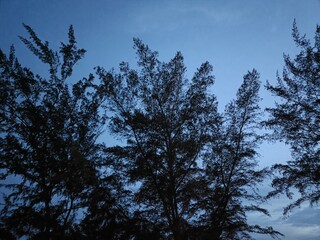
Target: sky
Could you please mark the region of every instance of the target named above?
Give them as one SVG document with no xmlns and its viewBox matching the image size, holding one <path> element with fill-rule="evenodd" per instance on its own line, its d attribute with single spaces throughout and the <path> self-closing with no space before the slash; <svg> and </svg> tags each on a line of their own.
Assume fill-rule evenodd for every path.
<svg viewBox="0 0 320 240">
<path fill-rule="evenodd" d="M 276 72 L 281 73 L 284 65 L 283 54 L 295 55 L 298 50 L 292 40 L 291 32 L 294 18 L 301 33 L 313 40 L 316 25 L 320 23 L 320 0 L 299 0 L 235 0 L 231 1 L 201 0 L 90 0 L 0 0 L 0 48 L 8 54 L 10 46 L 14 44 L 17 56 L 24 65 L 31 68 L 36 72 L 43 72 L 43 66 L 24 46 L 17 36 L 27 36 L 22 23 L 29 25 L 33 28 L 41 39 L 48 41 L 53 48 L 58 49 L 60 42 L 67 40 L 67 33 L 70 25 L 74 25 L 75 35 L 79 46 L 87 50 L 86 56 L 75 68 L 75 78 L 82 78 L 92 72 L 95 66 L 102 66 L 107 69 L 117 68 L 121 61 L 127 61 L 134 66 L 136 58 L 133 48 L 133 38 L 138 37 L 152 49 L 158 51 L 160 60 L 167 61 L 173 57 L 177 51 L 182 51 L 187 69 L 187 77 L 191 77 L 201 63 L 208 61 L 214 66 L 215 84 L 211 91 L 218 97 L 220 109 L 232 99 L 241 83 L 243 75 L 255 68 L 260 74 L 260 79 L 264 85 L 267 80 L 274 84 L 276 80 Z M 286 235 L 285 240 L 320 240 L 320 209 L 304 206 L 296 210 L 285 220 L 282 216 L 282 208 L 290 202 L 286 197 L 273 200 L 267 205 L 273 217 L 251 216 L 249 221 L 272 226 Z M 275 163 L 283 163 L 291 158 L 288 147 L 280 143 L 264 143 L 261 147 L 260 166 L 270 166 Z M 271 106 L 275 100 L 263 87 L 261 90 L 262 106 Z M 266 237 L 256 237 L 260 240 L 271 239 Z"/>
</svg>

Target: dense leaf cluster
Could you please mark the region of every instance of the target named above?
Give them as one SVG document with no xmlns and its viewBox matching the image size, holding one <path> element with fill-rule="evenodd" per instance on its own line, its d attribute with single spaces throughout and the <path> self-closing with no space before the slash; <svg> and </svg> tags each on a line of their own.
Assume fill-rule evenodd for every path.
<svg viewBox="0 0 320 240">
<path fill-rule="evenodd" d="M 84 56 L 85 50 L 78 49 L 72 25 L 69 29 L 68 43 L 62 43 L 59 51 L 52 50 L 47 42 L 42 42 L 30 26 L 24 25 L 29 35 L 29 39 L 21 37 L 22 42 L 48 67 L 49 76 L 41 77 L 19 63 L 13 46 L 8 55 L 0 50 L 0 148 L 1 188 L 3 196 L 0 218 L 0 236 L 6 239 L 16 239 L 23 237 L 30 239 L 192 239 L 196 240 L 215 239 L 253 239 L 251 233 L 267 234 L 276 239 L 282 234 L 270 227 L 248 223 L 247 214 L 253 212 L 269 215 L 268 211 L 259 205 L 265 201 L 265 197 L 260 195 L 258 189 L 266 177 L 271 175 L 271 169 L 259 169 L 257 148 L 265 136 L 261 132 L 261 117 L 259 90 L 261 84 L 257 70 L 249 71 L 244 77 L 235 99 L 228 104 L 223 113 L 219 113 L 217 99 L 210 91 L 214 83 L 211 65 L 207 62 L 202 64 L 191 79 L 187 79 L 183 56 L 179 51 L 168 63 L 159 61 L 157 52 L 152 50 L 139 39 L 133 39 L 138 61 L 138 69 L 132 69 L 128 63 L 122 62 L 118 72 L 97 67 L 96 72 L 80 80 L 71 79 L 74 65 Z M 300 190 L 302 197 L 294 206 L 305 200 L 315 203 L 319 200 L 319 75 L 319 27 L 316 36 L 315 48 L 294 28 L 294 40 L 304 49 L 294 62 L 287 55 L 283 81 L 279 76 L 278 86 L 266 85 L 270 91 L 287 101 L 269 109 L 273 118 L 264 123 L 275 131 L 274 136 L 291 144 L 294 160 L 285 165 L 274 166 L 282 175 L 274 179 L 275 190 L 271 195 L 286 191 L 290 197 L 289 187 L 295 186 Z M 104 129 L 120 140 L 122 144 L 109 147 L 102 143 Z"/>
</svg>

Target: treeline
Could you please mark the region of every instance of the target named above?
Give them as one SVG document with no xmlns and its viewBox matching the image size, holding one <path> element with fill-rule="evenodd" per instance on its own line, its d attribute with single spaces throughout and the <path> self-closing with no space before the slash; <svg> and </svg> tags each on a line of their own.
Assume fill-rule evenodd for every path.
<svg viewBox="0 0 320 240">
<path fill-rule="evenodd" d="M 314 45 L 299 33 L 294 22 L 293 38 L 301 52 L 293 59 L 286 55 L 284 70 L 276 85 L 267 83 L 265 87 L 278 98 L 275 106 L 266 109 L 269 113 L 268 119 L 261 119 L 259 89 L 261 85 L 258 72 L 254 69 L 246 73 L 235 97 L 225 108 L 224 112 L 218 112 L 218 100 L 209 90 L 215 82 L 211 66 L 207 61 L 200 66 L 191 79 L 187 79 L 183 56 L 179 51 L 168 63 L 159 61 L 157 52 L 152 50 L 139 39 L 133 39 L 138 61 L 138 69 L 132 69 L 127 62 L 120 63 L 119 71 L 97 67 L 94 73 L 78 81 L 72 77 L 74 65 L 84 57 L 85 49 L 78 48 L 72 25 L 69 30 L 67 43 L 62 43 L 57 51 L 50 48 L 48 42 L 42 42 L 30 26 L 24 25 L 29 37 L 19 37 L 32 53 L 48 66 L 48 76 L 40 76 L 20 64 L 12 47 L 8 55 L 0 50 L 0 115 L 1 125 L 0 146 L 1 190 L 3 195 L 0 219 L 0 239 L 17 239 L 23 237 L 29 239 L 150 239 L 198 240 L 253 239 L 252 233 L 266 234 L 273 238 L 282 237 L 281 233 L 271 227 L 248 223 L 247 214 L 253 212 L 269 215 L 268 210 L 260 207 L 268 198 L 284 193 L 291 197 L 291 188 L 297 188 L 302 195 L 285 209 L 285 213 L 304 202 L 319 203 L 320 191 L 320 26 L 316 29 Z M 291 146 L 292 159 L 285 164 L 277 164 L 271 168 L 259 169 L 257 148 L 261 142 L 270 139 L 283 141 Z M 272 176 L 274 190 L 266 196 L 259 195 L 259 187 L 266 178 Z M 121 145 L 109 147 L 108 143 L 102 143 L 102 134 L 106 131 L 121 141 Z M 262 128 L 272 130 L 272 137 L 263 134 Z"/>
</svg>

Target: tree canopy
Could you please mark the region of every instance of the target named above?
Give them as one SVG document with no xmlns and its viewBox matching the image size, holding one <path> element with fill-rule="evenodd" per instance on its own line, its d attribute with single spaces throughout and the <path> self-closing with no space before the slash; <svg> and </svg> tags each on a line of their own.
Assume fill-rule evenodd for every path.
<svg viewBox="0 0 320 240">
<path fill-rule="evenodd" d="M 31 51 L 37 57 L 48 66 L 49 77 L 45 78 L 33 73 L 30 69 L 22 67 L 15 55 L 14 47 L 11 48 L 9 56 L 0 51 L 1 97 L 0 107 L 1 129 L 1 177 L 4 181 L 2 187 L 7 188 L 1 215 L 1 223 L 4 229 L 14 237 L 28 236 L 35 239 L 60 239 L 68 236 L 80 210 L 87 207 L 88 202 L 92 200 L 92 192 L 99 184 L 101 174 L 96 170 L 102 159 L 103 145 L 96 143 L 105 122 L 105 117 L 100 108 L 102 101 L 96 93 L 93 74 L 74 83 L 66 83 L 72 73 L 73 67 L 84 55 L 85 50 L 77 48 L 72 25 L 69 29 L 69 42 L 61 45 L 59 52 L 50 49 L 48 42 L 42 42 L 31 28 L 25 24 L 30 39 L 21 37 L 22 41 Z M 15 181 L 4 180 L 8 177 Z"/>
<path fill-rule="evenodd" d="M 174 239 L 182 239 L 190 224 L 190 220 L 194 215 L 193 202 L 199 198 L 199 188 L 203 183 L 199 177 L 201 173 L 198 161 L 205 146 L 214 132 L 215 126 L 218 121 L 217 104 L 215 97 L 207 92 L 209 87 L 213 84 L 212 68 L 209 63 L 204 63 L 195 74 L 191 81 L 185 80 L 185 68 L 182 55 L 178 52 L 168 63 L 162 63 L 157 58 L 157 52 L 151 51 L 148 46 L 136 38 L 134 42 L 138 57 L 139 72 L 130 69 L 127 63 L 120 63 L 120 73 L 108 72 L 101 68 L 96 69 L 102 81 L 102 87 L 101 92 L 106 96 L 109 109 L 113 113 L 110 122 L 110 129 L 128 143 L 123 147 L 115 147 L 109 150 L 124 161 L 125 171 L 129 183 L 141 184 L 135 194 L 135 200 L 144 215 L 156 226 L 164 231 L 166 237 L 170 231 Z"/>
<path fill-rule="evenodd" d="M 285 209 L 285 213 L 300 205 L 304 202 L 308 202 L 313 205 L 318 203 L 320 199 L 320 127 L 320 55 L 320 26 L 317 26 L 314 39 L 314 44 L 304 36 L 301 36 L 294 21 L 292 35 L 295 43 L 301 50 L 292 60 L 289 55 L 284 55 L 285 66 L 283 71 L 282 78 L 279 75 L 277 85 L 272 85 L 268 83 L 266 87 L 273 95 L 277 96 L 280 100 L 274 108 L 266 108 L 270 113 L 270 118 L 266 122 L 266 126 L 273 129 L 275 138 L 285 142 L 290 145 L 292 154 L 292 159 L 285 164 L 276 164 L 273 168 L 280 173 L 273 181 L 273 185 L 276 189 L 269 195 L 274 195 L 280 193 L 285 192 L 290 199 L 293 195 L 292 188 L 297 189 L 302 195 Z"/>
<path fill-rule="evenodd" d="M 259 187 L 274 171 L 278 171 L 273 180 L 274 189 L 269 196 L 284 192 L 291 198 L 290 188 L 296 187 L 302 196 L 285 210 L 289 210 L 305 201 L 315 204 L 319 201 L 319 126 L 320 98 L 319 65 L 320 27 L 317 27 L 314 47 L 304 36 L 300 36 L 295 24 L 293 31 L 294 40 L 302 50 L 293 61 L 286 55 L 283 77 L 278 77 L 278 85 L 267 84 L 267 89 L 283 100 L 268 109 L 271 117 L 265 122 L 260 107 L 260 86 L 259 73 L 254 69 L 246 73 L 234 99 L 225 108 L 223 112 L 218 112 L 218 100 L 212 92 L 214 85 L 213 66 L 207 62 L 202 63 L 192 77 L 188 79 L 182 53 L 178 52 L 167 62 L 160 61 L 158 52 L 152 50 L 138 38 L 133 40 L 137 58 L 137 68 L 131 68 L 128 62 L 120 62 L 119 70 L 96 67 L 95 72 L 79 80 L 74 78 L 73 72 L 77 63 L 83 58 L 86 51 L 78 47 L 73 28 L 69 28 L 67 43 L 62 43 L 57 51 L 41 40 L 30 26 L 24 24 L 28 37 L 19 37 L 34 56 L 47 66 L 48 74 L 42 76 L 25 67 L 19 61 L 12 46 L 8 55 L 0 49 L 0 177 L 3 200 L 0 216 L 0 235 L 8 239 L 18 239 L 22 237 L 29 239 L 147 239 L 198 240 L 253 239 L 252 233 L 268 235 L 272 238 L 278 238 L 283 235 L 271 227 L 248 222 L 248 213 L 253 212 L 270 217 L 269 211 L 261 206 L 267 199 L 259 193 Z M 262 122 L 273 131 L 273 137 L 291 145 L 293 159 L 284 164 L 276 164 L 272 169 L 259 167 L 258 146 L 266 139 L 261 128 Z M 121 141 L 113 143 L 104 143 L 104 134 L 109 134 Z"/>
<path fill-rule="evenodd" d="M 275 231 L 272 227 L 262 227 L 257 224 L 251 225 L 247 222 L 247 214 L 250 212 L 257 212 L 269 216 L 268 210 L 259 206 L 264 202 L 264 197 L 259 194 L 259 186 L 271 172 L 266 168 L 259 170 L 257 160 L 258 155 L 257 150 L 259 143 L 263 140 L 264 136 L 259 134 L 260 126 L 261 113 L 259 105 L 260 100 L 259 93 L 260 84 L 259 75 L 255 69 L 244 76 L 243 82 L 238 91 L 236 99 L 230 102 L 226 107 L 218 133 L 218 137 L 216 141 L 211 142 L 210 149 L 206 158 L 206 177 L 209 188 L 209 193 L 205 195 L 206 212 L 201 220 L 208 223 L 210 227 L 207 231 L 218 239 L 252 239 L 249 233 L 256 232 L 254 233 L 268 234 L 273 237 L 282 236 L 279 232 Z"/>
</svg>

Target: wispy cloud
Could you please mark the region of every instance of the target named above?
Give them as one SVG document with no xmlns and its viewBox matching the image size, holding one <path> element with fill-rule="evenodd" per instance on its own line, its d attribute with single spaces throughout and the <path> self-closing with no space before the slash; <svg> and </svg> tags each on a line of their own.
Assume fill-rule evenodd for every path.
<svg viewBox="0 0 320 240">
<path fill-rule="evenodd" d="M 244 17 L 247 12 L 244 8 L 236 8 L 232 5 L 229 5 L 216 2 L 208 1 L 171 1 L 164 4 L 162 2 L 154 3 L 151 5 L 143 6 L 145 7 L 133 13 L 134 15 L 132 23 L 136 28 L 130 28 L 142 33 L 146 32 L 165 31 L 165 32 L 174 31 L 180 28 L 187 28 L 204 25 L 212 25 L 222 23 L 225 25 L 238 23 Z"/>
<path fill-rule="evenodd" d="M 317 226 L 319 231 L 320 229 L 319 223 L 320 215 L 320 209 L 307 207 L 295 213 L 288 218 L 287 223 L 292 225 L 293 226 L 298 227 L 296 226 L 311 227 Z"/>
<path fill-rule="evenodd" d="M 199 5 L 201 4 L 197 5 L 187 6 L 183 9 L 181 9 L 181 11 L 188 14 L 189 15 L 195 15 L 202 16 L 202 18 L 204 18 L 208 21 L 214 24 L 216 23 L 233 24 L 239 22 L 244 16 L 246 12 L 241 9 L 234 9 L 229 6 L 225 5 L 209 5 L 205 4 Z"/>
<path fill-rule="evenodd" d="M 285 234 L 285 239 L 292 240 L 319 240 L 320 238 L 320 226 L 294 226 L 290 224 L 282 224 L 277 227 L 278 228 L 276 229 Z"/>
</svg>

